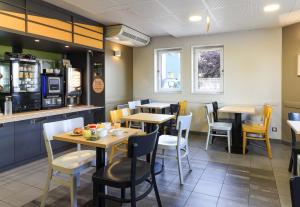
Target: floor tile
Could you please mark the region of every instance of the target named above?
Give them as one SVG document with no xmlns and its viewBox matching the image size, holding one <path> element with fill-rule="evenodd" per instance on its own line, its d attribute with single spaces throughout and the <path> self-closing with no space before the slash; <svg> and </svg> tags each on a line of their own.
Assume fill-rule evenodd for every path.
<svg viewBox="0 0 300 207">
<path fill-rule="evenodd" d="M 216 207 L 217 205 L 218 197 L 211 196 L 199 193 L 193 192 L 190 196 L 185 206 L 186 207 Z"/>
</svg>

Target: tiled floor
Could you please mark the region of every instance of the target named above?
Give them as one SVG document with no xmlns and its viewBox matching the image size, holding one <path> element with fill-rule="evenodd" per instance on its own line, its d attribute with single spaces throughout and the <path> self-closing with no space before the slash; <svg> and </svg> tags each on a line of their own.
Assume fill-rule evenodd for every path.
<svg viewBox="0 0 300 207">
<path fill-rule="evenodd" d="M 193 135 L 190 142 L 193 172 L 189 172 L 184 162 L 184 173 L 185 185 L 180 186 L 177 171 L 176 159 L 167 159 L 165 172 L 157 176 L 161 199 L 164 206 L 177 207 L 183 206 L 190 207 L 208 207 L 212 206 L 225 207 L 251 207 L 266 207 L 270 206 L 275 207 L 279 206 L 286 207 L 290 207 L 289 180 L 290 175 L 287 171 L 289 156 L 289 147 L 281 144 L 272 144 L 273 154 L 273 159 L 269 160 L 265 155 L 264 150 L 258 147 L 250 146 L 249 153 L 245 156 L 233 154 L 229 154 L 224 151 L 225 142 L 217 140 L 207 153 L 204 149 L 205 136 Z M 43 159 L 35 162 L 0 174 L 0 207 L 12 207 L 16 206 L 33 207 L 39 206 L 39 202 L 46 177 L 47 169 L 47 160 Z M 62 207 L 69 206 L 69 192 L 67 188 L 63 187 L 52 186 L 47 202 L 49 206 Z M 83 175 L 81 179 L 81 186 L 78 194 L 79 206 L 91 206 L 90 202 L 91 198 L 91 182 L 90 178 L 93 170 Z M 152 193 L 145 199 L 137 203 L 139 207 L 156 206 L 154 193 Z M 107 206 L 119 206 L 114 203 Z M 116 191 L 111 189 L 112 194 Z"/>
</svg>

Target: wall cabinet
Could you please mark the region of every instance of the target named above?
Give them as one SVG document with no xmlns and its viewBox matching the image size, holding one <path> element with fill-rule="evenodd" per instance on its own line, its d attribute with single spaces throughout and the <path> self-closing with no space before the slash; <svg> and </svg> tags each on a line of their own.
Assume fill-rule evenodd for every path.
<svg viewBox="0 0 300 207">
<path fill-rule="evenodd" d="M 40 155 L 41 149 L 41 137 L 40 139 L 41 131 L 41 126 L 39 122 L 38 123 L 36 119 L 31 119 L 33 120 L 27 120 L 23 121 L 15 122 L 14 126 L 15 138 L 14 148 L 15 152 L 15 161 L 17 162 L 21 161 Z"/>
<path fill-rule="evenodd" d="M 102 50 L 104 45 L 103 44 L 104 36 L 103 38 L 104 31 L 103 27 L 98 23 L 83 17 L 79 16 L 68 11 L 40 0 L 0 0 L 0 27 L 11 30 L 15 30 L 19 32 L 27 33 L 31 35 L 36 35 L 68 43 L 72 43 L 93 48 Z"/>
<path fill-rule="evenodd" d="M 16 30 L 20 32 L 25 32 L 25 27 L 26 29 L 25 22 L 25 9 L 20 7 L 14 6 L 10 5 L 12 4 L 5 3 L 0 1 L 0 27 L 1 27 L 12 30 Z"/>
<path fill-rule="evenodd" d="M 95 48 L 99 49 L 103 49 L 103 27 L 99 26 L 97 23 L 81 18 L 75 16 L 73 19 L 74 29 L 74 43 L 77 44 Z"/>
<path fill-rule="evenodd" d="M 72 19 L 71 15 L 66 14 L 62 9 L 55 9 L 42 2 L 32 1 L 28 1 L 27 6 L 27 19 L 28 33 L 39 35 L 68 42 L 72 42 Z"/>
<path fill-rule="evenodd" d="M 5 166 L 13 163 L 14 161 L 14 125 L 15 124 L 11 123 L 0 124 L 0 167 L 4 167 Z"/>
</svg>

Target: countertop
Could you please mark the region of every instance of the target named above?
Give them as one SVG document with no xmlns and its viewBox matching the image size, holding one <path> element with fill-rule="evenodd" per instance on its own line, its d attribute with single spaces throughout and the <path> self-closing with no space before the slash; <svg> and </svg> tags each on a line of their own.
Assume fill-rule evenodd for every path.
<svg viewBox="0 0 300 207">
<path fill-rule="evenodd" d="M 69 107 L 65 107 L 56 109 L 42 110 L 26 112 L 16 113 L 10 116 L 3 116 L 5 115 L 0 116 L 0 123 L 4 123 L 13 122 L 31 119 L 40 118 L 50 116 L 59 115 L 64 114 L 77 112 L 89 110 L 105 108 L 103 107 L 90 105 L 90 106 L 85 105 L 81 105 L 79 106 Z"/>
</svg>

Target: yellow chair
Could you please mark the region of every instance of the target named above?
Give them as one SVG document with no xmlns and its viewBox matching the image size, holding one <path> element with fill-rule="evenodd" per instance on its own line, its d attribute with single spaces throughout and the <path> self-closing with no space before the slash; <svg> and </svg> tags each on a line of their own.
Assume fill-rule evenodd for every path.
<svg viewBox="0 0 300 207">
<path fill-rule="evenodd" d="M 267 153 L 269 158 L 272 159 L 272 154 L 270 142 L 269 132 L 270 122 L 272 111 L 272 109 L 270 105 L 264 105 L 263 110 L 263 124 L 244 124 L 242 125 L 243 137 L 243 154 L 245 154 L 246 146 L 248 138 L 249 140 L 253 140 L 264 141 L 266 145 Z"/>
<path fill-rule="evenodd" d="M 179 115 L 186 115 L 187 101 L 185 100 L 181 101 L 179 101 L 180 110 L 179 111 Z"/>
<path fill-rule="evenodd" d="M 125 108 L 121 109 L 110 111 L 110 119 L 112 123 L 112 124 L 119 123 L 121 124 L 122 122 L 122 118 L 127 116 L 131 114 L 131 112 L 129 108 Z M 115 145 L 113 145 L 111 151 L 109 155 L 109 163 L 111 163 L 114 157 L 117 153 L 118 151 L 123 153 L 127 153 L 127 144 L 128 144 L 127 140 L 125 141 L 124 141 Z M 128 127 L 128 122 L 126 122 L 126 127 Z"/>
</svg>

